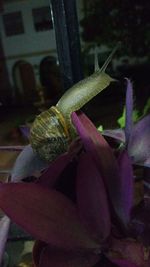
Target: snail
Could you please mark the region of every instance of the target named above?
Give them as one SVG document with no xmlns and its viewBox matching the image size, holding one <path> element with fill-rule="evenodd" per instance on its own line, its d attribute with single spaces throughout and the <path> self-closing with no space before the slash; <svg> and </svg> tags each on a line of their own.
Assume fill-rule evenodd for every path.
<svg viewBox="0 0 150 267">
<path fill-rule="evenodd" d="M 107 59 L 101 69 L 99 68 L 98 63 L 97 54 L 95 57 L 95 72 L 90 76 L 78 82 L 65 92 L 56 105 L 52 107 L 38 115 L 32 125 L 31 129 L 30 138 L 30 142 L 33 149 L 41 158 L 49 162 L 55 159 L 59 155 L 67 151 L 69 145 L 73 139 L 75 135 L 75 130 L 71 122 L 71 113 L 78 110 L 82 107 L 100 92 L 108 86 L 114 79 L 104 72 L 105 71 L 115 52 L 117 48 L 117 45 Z"/>
</svg>

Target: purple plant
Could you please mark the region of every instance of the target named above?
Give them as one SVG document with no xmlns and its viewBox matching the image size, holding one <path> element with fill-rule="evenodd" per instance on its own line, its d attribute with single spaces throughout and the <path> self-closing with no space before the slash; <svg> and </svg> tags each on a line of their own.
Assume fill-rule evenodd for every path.
<svg viewBox="0 0 150 267">
<path fill-rule="evenodd" d="M 123 144 L 126 148 L 132 160 L 132 163 L 138 165 L 148 167 L 150 167 L 150 137 L 149 139 L 150 133 L 150 115 L 148 115 L 138 121 L 137 123 L 133 124 L 132 118 L 133 106 L 133 90 L 131 82 L 127 78 L 126 104 L 126 114 L 125 127 L 124 129 L 106 130 L 103 133 L 103 135 L 108 136 L 113 138 L 118 142 Z"/>
<path fill-rule="evenodd" d="M 47 164 L 39 159 L 37 155 L 35 155 L 30 145 L 26 145 L 28 146 L 0 146 L 0 151 L 7 151 L 11 152 L 16 151 L 20 151 L 20 153 L 16 161 L 12 170 L 4 169 L 6 170 L 0 170 L 0 173 L 3 173 L 8 174 L 8 178 L 10 178 L 12 183 L 20 182 L 22 179 L 32 175 L 36 175 L 40 173 L 41 170 L 46 168 Z M 7 216 L 3 215 L 0 219 L 0 265 L 2 264 L 5 247 L 7 240 L 11 223 L 10 219 Z"/>
<path fill-rule="evenodd" d="M 90 267 L 94 266 L 107 267 L 119 266 L 122 267 L 148 267 L 150 264 L 149 250 L 145 255 L 145 248 L 142 242 L 138 240 L 140 231 L 136 228 L 136 232 L 133 237 L 131 230 L 134 220 L 137 216 L 138 212 L 133 213 L 133 194 L 134 188 L 133 171 L 130 159 L 126 150 L 121 151 L 116 158 L 111 148 L 89 119 L 82 113 L 78 114 L 72 113 L 72 120 L 81 140 L 80 146 L 78 148 L 78 140 L 73 145 L 69 151 L 59 157 L 53 162 L 49 166 L 42 174 L 36 182 L 28 183 L 0 183 L 0 206 L 5 213 L 14 221 L 22 227 L 37 239 L 33 251 L 34 265 L 37 267 L 63 266 L 68 267 Z"/>
</svg>

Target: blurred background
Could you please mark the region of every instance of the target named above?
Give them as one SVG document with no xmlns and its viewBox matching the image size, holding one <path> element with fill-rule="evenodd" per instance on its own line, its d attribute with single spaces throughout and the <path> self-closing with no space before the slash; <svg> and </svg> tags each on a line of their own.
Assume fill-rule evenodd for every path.
<svg viewBox="0 0 150 267">
<path fill-rule="evenodd" d="M 23 122 L 26 112 L 32 115 L 42 108 L 51 106 L 51 104 L 55 104 L 66 88 L 63 88 L 62 74 L 57 53 L 57 48 L 54 25 L 54 15 L 50 6 L 50 0 L 3 0 L 1 3 L 0 28 L 0 122 L 13 115 L 13 113 L 20 109 L 19 116 L 16 120 L 16 124 Z M 97 0 L 75 0 L 77 14 L 81 52 L 81 66 L 84 78 L 93 72 L 94 64 L 94 46 L 98 47 L 99 64 L 102 65 L 110 52 L 120 40 L 121 45 L 108 68 L 108 72 L 120 81 L 113 89 L 107 90 L 98 96 L 98 100 L 101 105 L 107 100 L 111 103 L 123 100 L 125 91 L 123 78 L 127 77 L 131 78 L 134 84 L 136 101 L 143 106 L 149 96 L 149 80 L 150 66 L 149 62 L 150 52 L 150 19 L 149 15 L 150 11 L 150 3 L 146 0 L 141 1 Z"/>
<path fill-rule="evenodd" d="M 80 73 L 76 79 L 72 79 L 70 84 L 90 75 L 94 70 L 94 50 L 97 46 L 99 65 L 101 66 L 117 43 L 122 42 L 108 67 L 107 72 L 118 80 L 100 94 L 83 108 L 86 113 L 93 121 L 97 125 L 101 124 L 105 128 L 111 128 L 118 127 L 117 119 L 121 116 L 125 100 L 126 84 L 124 78 L 127 77 L 132 80 L 134 88 L 134 96 L 136 104 L 136 108 L 141 112 L 146 105 L 146 112 L 149 112 L 150 99 L 150 1 L 146 0 L 128 0 L 124 1 L 116 0 L 70 0 L 67 4 L 66 0 L 55 1 L 43 0 L 0 0 L 0 145 L 23 145 L 29 142 L 22 134 L 20 127 L 22 125 L 30 125 L 37 114 L 51 106 L 56 104 L 64 91 L 68 89 L 69 85 L 64 82 L 64 75 L 62 65 L 69 70 L 70 64 L 66 55 L 63 51 L 67 50 L 68 41 L 71 43 L 73 54 L 71 59 L 76 57 L 76 44 L 77 46 L 80 66 L 75 66 L 74 73 L 80 68 Z M 11 169 L 18 153 L 4 151 L 0 153 L 0 169 Z M 9 252 L 12 258 L 10 266 L 32 266 L 28 263 L 28 258 L 22 263 L 16 262 L 12 255 L 17 255 L 17 252 L 13 253 Z M 63 44 L 59 38 L 62 35 L 66 25 L 69 37 L 64 48 L 65 44 L 62 36 Z M 66 6 L 64 18 L 61 7 Z M 22 250 L 22 255 L 30 254 L 30 252 Z M 72 26 L 70 17 L 76 25 Z M 6 177 L 3 173 L 0 177 L 3 179 Z M 60 13 L 60 21 L 58 18 Z M 73 30 L 71 34 L 71 26 Z"/>
</svg>

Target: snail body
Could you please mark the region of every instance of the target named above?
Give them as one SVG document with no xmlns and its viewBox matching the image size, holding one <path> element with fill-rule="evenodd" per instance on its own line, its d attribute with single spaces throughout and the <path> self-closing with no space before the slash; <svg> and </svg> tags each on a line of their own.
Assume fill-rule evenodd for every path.
<svg viewBox="0 0 150 267">
<path fill-rule="evenodd" d="M 68 90 L 64 94 L 60 99 L 56 105 L 56 107 L 52 107 L 38 115 L 32 125 L 31 130 L 30 142 L 33 149 L 41 158 L 47 161 L 51 161 L 55 159 L 59 155 L 67 151 L 69 144 L 74 137 L 75 130 L 71 122 L 71 113 L 78 110 L 83 106 L 90 100 L 107 87 L 114 79 L 105 73 L 105 69 L 111 60 L 113 55 L 117 48 L 115 48 L 105 62 L 101 69 L 98 68 L 92 75 L 82 80 L 73 86 Z"/>
</svg>

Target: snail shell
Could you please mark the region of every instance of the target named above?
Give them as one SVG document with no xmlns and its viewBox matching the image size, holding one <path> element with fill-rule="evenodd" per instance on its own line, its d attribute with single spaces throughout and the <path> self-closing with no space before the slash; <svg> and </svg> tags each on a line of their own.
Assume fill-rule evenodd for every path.
<svg viewBox="0 0 150 267">
<path fill-rule="evenodd" d="M 68 146 L 70 142 L 70 136 L 65 120 L 63 116 L 56 107 L 52 106 L 51 108 L 43 112 L 39 115 L 36 118 L 31 128 L 30 140 L 33 150 L 43 159 L 47 161 L 51 161 L 53 160 L 59 155 L 67 151 Z"/>
</svg>

